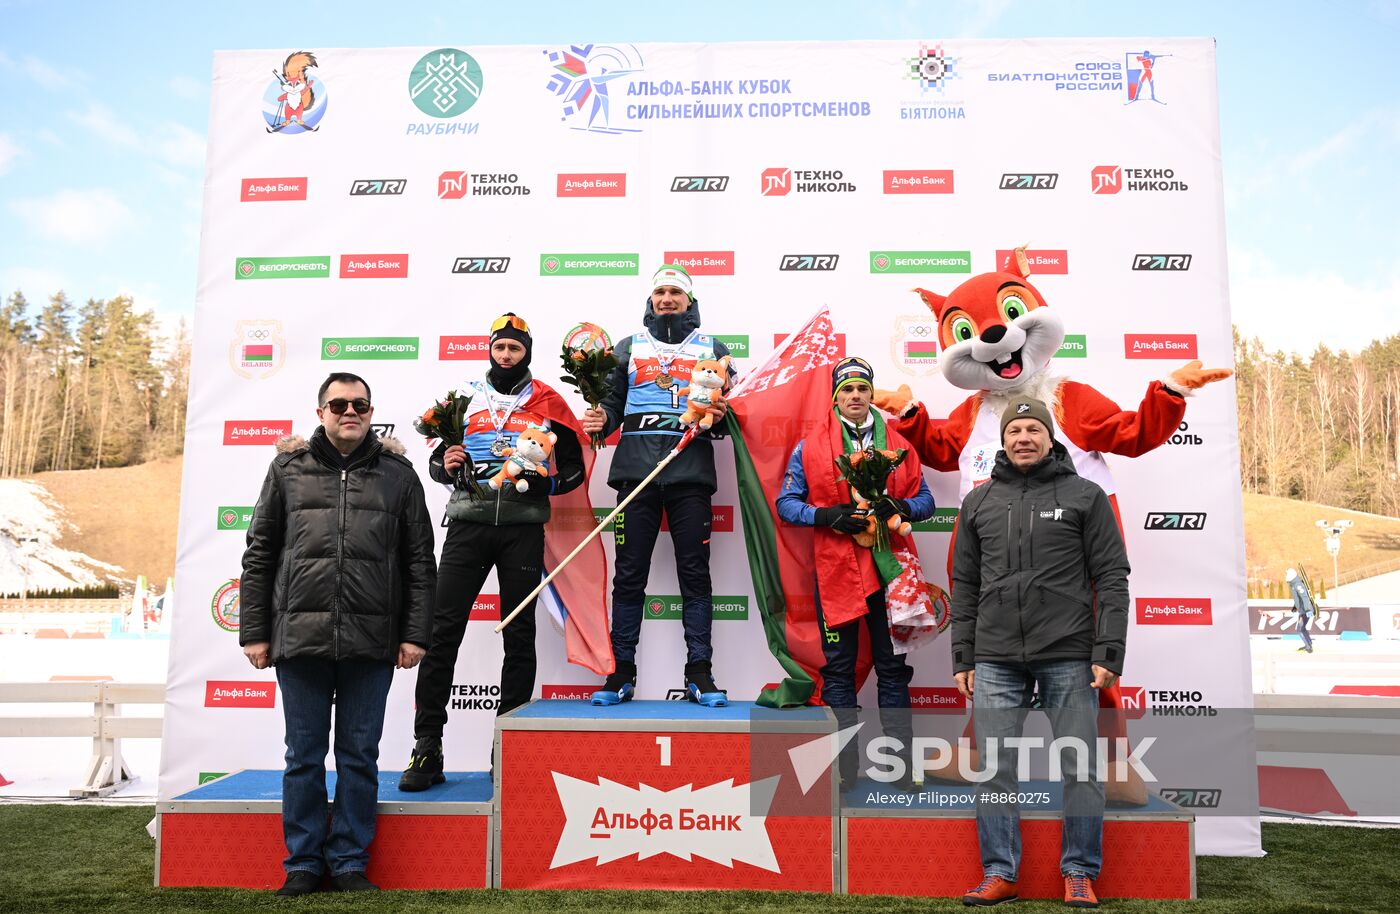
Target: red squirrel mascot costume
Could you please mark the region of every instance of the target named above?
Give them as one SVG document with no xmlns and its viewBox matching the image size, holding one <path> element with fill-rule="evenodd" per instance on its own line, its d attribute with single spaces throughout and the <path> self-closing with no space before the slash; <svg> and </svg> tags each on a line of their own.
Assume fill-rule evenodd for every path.
<svg viewBox="0 0 1400 914">
<path fill-rule="evenodd" d="M 1187 408 L 1185 398 L 1205 385 L 1231 376 L 1230 369 L 1204 369 L 1197 359 L 1150 383 L 1136 412 L 1124 410 L 1093 387 L 1051 374 L 1047 366 L 1064 341 L 1064 324 L 1028 280 L 1031 271 L 1022 246 L 1000 270 L 971 277 L 946 296 L 922 289 L 915 290 L 937 318 L 940 372 L 952 385 L 974 392 L 944 420 L 933 420 L 905 384 L 894 392 L 876 390 L 873 405 L 899 418 L 898 428 L 925 465 L 939 471 L 960 471 L 959 501 L 976 486 L 988 481 L 1000 443 L 1000 416 L 1012 398 L 1031 395 L 1050 406 L 1057 438 L 1067 447 L 1078 474 L 1101 485 L 1118 516 L 1116 489 L 1103 454 L 1137 457 L 1162 445 L 1177 429 Z M 1124 766 L 1131 779 L 1108 782 L 1109 802 L 1145 803 L 1145 785 Z M 1099 695 L 1102 707 L 1121 708 L 1121 692 L 1116 684 Z M 1104 737 L 1127 736 L 1121 713 L 1102 728 Z"/>
</svg>

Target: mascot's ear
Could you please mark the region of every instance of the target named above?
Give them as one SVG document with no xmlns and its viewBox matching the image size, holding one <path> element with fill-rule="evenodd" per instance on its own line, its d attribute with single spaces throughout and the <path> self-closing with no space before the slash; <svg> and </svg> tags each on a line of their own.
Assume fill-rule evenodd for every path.
<svg viewBox="0 0 1400 914">
<path fill-rule="evenodd" d="M 548 434 L 548 440 L 551 445 L 557 444 L 558 437 L 556 433 L 550 432 Z"/>
<path fill-rule="evenodd" d="M 918 294 L 924 303 L 935 316 L 941 319 L 941 311 L 946 301 L 946 297 L 930 291 L 920 288 L 915 288 L 911 290 Z"/>
<path fill-rule="evenodd" d="M 1024 244 L 1014 249 L 1012 259 L 1006 271 L 1017 275 L 1024 279 L 1029 278 L 1031 272 L 1029 262 L 1026 253 L 1028 245 Z"/>
</svg>

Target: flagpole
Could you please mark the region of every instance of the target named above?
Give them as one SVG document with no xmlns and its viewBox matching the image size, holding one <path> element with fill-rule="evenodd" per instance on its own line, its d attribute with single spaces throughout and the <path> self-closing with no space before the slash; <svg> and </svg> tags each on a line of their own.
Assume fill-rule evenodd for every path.
<svg viewBox="0 0 1400 914">
<path fill-rule="evenodd" d="M 495 627 L 494 632 L 499 633 L 536 598 L 565 567 L 647 486 L 658 476 L 683 449 L 691 443 L 700 428 L 696 425 L 687 430 L 676 445 L 638 485 L 607 515 L 596 526 L 523 600 Z"/>
</svg>

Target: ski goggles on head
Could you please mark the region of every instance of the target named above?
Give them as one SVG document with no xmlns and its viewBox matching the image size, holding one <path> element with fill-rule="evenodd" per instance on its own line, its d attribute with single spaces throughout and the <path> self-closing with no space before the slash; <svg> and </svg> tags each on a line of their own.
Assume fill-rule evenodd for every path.
<svg viewBox="0 0 1400 914">
<path fill-rule="evenodd" d="M 499 317 L 491 324 L 489 333 L 493 334 L 509 326 L 525 334 L 530 334 L 530 329 L 528 324 L 524 319 L 512 314 L 507 314 Z"/>
</svg>

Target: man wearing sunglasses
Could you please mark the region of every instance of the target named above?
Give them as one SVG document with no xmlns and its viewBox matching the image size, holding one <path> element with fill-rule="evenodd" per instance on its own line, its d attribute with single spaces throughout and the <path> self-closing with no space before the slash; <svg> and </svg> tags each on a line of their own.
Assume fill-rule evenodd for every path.
<svg viewBox="0 0 1400 914">
<path fill-rule="evenodd" d="M 429 461 L 431 478 L 453 488 L 447 507 L 448 526 L 440 560 L 431 647 L 418 673 L 415 700 L 415 746 L 399 785 L 403 791 L 420 791 L 445 781 L 442 739 L 457 658 L 473 606 L 490 572 L 496 571 L 502 610 L 512 610 L 540 581 L 547 562 L 553 565 L 582 539 L 581 525 L 552 524 L 551 502 L 560 498 L 576 517 L 593 518 L 583 483 L 593 453 L 563 397 L 529 373 L 533 341 L 526 320 L 509 312 L 491 324 L 488 352 L 490 363 L 485 379 L 465 382 L 456 389 L 472 396 L 463 445 L 440 444 Z M 533 695 L 537 668 L 535 606 L 533 601 L 504 631 L 498 715 L 527 703 Z M 493 491 L 485 483 L 499 471 L 522 431 L 546 428 L 557 437 L 547 473 L 524 472 L 525 492 L 508 483 Z M 583 602 L 603 605 L 603 548 L 595 542 L 592 552 L 566 568 L 552 585 L 565 605 Z M 462 473 L 474 475 L 485 497 L 472 499 Z"/>
<path fill-rule="evenodd" d="M 250 522 L 242 570 L 240 643 L 249 662 L 259 670 L 275 664 L 284 715 L 287 752 L 282 791 L 287 880 L 277 895 L 301 895 L 317 891 L 327 870 L 333 891 L 375 890 L 365 874 L 376 822 L 379 742 L 393 669 L 415 667 L 430 643 L 432 602 L 436 584 L 433 531 L 421 484 L 399 441 L 369 433 L 373 410 L 369 385 L 355 374 L 334 373 L 319 387 L 317 415 L 322 423 L 310 439 L 288 435 L 279 441 Z M 337 778 L 333 817 L 328 828 L 325 766 L 333 708 Z"/>
<path fill-rule="evenodd" d="M 682 603 L 682 622 L 687 652 L 683 683 L 689 699 L 707 707 L 725 707 L 728 696 L 716 686 L 712 672 L 712 592 L 709 559 L 713 496 L 717 484 L 711 440 L 722 436 L 723 422 L 716 422 L 712 429 L 699 435 L 616 519 L 612 635 L 616 669 L 592 698 L 594 705 L 616 705 L 634 697 L 637 671 L 635 659 L 652 556 L 664 514 L 669 524 Z M 583 413 L 583 431 L 608 433 L 621 428 L 620 441 L 612 457 L 608 483 L 622 499 L 653 470 L 682 437 L 679 419 L 688 403 L 681 393 L 697 360 L 717 360 L 730 352 L 723 342 L 700 332 L 700 314 L 690 275 L 682 266 L 664 265 L 654 274 L 640 332 L 620 341 L 615 350 L 619 365 L 611 374 L 612 394 L 598 408 Z"/>
</svg>

